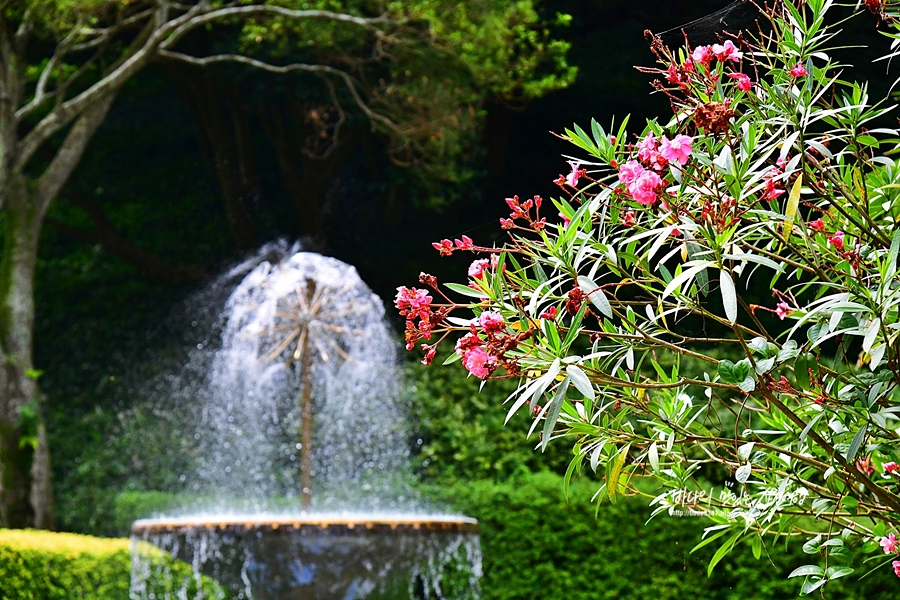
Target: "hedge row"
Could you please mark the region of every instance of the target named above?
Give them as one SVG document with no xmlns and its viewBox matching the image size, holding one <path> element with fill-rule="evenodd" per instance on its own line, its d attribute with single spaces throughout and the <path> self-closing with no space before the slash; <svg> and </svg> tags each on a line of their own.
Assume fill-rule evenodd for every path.
<svg viewBox="0 0 900 600">
<path fill-rule="evenodd" d="M 0 530 L 0 600 L 129 600 L 131 561 L 129 540 L 97 538 L 83 535 L 30 530 Z M 170 589 L 174 580 L 180 585 L 184 582 L 190 587 L 187 598 L 196 596 L 196 585 L 189 566 L 160 553 L 153 559 L 160 561 L 153 566 L 165 566 L 172 575 L 168 584 L 162 581 L 153 581 L 145 591 L 148 598 L 168 598 L 180 597 L 178 589 Z M 206 597 L 214 597 L 219 589 L 210 579 L 203 578 L 202 583 Z"/>
<path fill-rule="evenodd" d="M 595 520 L 596 506 L 589 501 L 595 488 L 590 482 L 573 483 L 567 502 L 562 493 L 562 478 L 549 472 L 521 477 L 507 483 L 473 482 L 434 492 L 454 507 L 480 521 L 484 574 L 482 585 L 485 600 L 596 600 L 600 599 L 709 600 L 779 600 L 798 596 L 802 579 L 786 579 L 795 567 L 812 562 L 817 558 L 803 554 L 800 541 L 767 548 L 768 555 L 756 561 L 749 546 L 739 546 L 714 569 L 711 577 L 707 577 L 707 565 L 717 546 L 711 544 L 691 555 L 690 550 L 699 542 L 704 524 L 695 518 L 658 516 L 645 525 L 650 512 L 645 501 L 621 500 L 617 505 L 603 504 Z M 861 580 L 857 578 L 878 562 L 862 566 L 856 574 L 828 585 L 828 600 L 884 600 L 900 598 L 900 581 L 889 568 L 884 568 Z"/>
<path fill-rule="evenodd" d="M 597 600 L 602 599 L 653 600 L 779 600 L 798 596 L 801 580 L 786 577 L 796 567 L 817 560 L 801 552 L 802 540 L 767 548 L 762 558 L 756 561 L 749 546 L 739 546 L 715 567 L 711 577 L 707 577 L 707 565 L 717 546 L 710 545 L 691 555 L 691 549 L 698 543 L 705 523 L 686 517 L 659 516 L 645 524 L 651 512 L 644 500 L 622 499 L 617 505 L 603 504 L 595 518 L 596 506 L 590 502 L 596 484 L 584 480 L 573 483 L 567 502 L 563 494 L 562 477 L 548 472 L 521 475 L 507 482 L 478 481 L 430 487 L 428 493 L 441 505 L 480 520 L 483 561 L 483 600 Z M 900 597 L 900 582 L 887 567 L 861 580 L 857 578 L 875 563 L 860 566 L 859 573 L 828 585 L 828 600 L 893 600 Z M 178 504 L 175 496 L 155 493 L 143 494 L 132 492 L 118 499 L 119 522 L 126 522 Z"/>
</svg>

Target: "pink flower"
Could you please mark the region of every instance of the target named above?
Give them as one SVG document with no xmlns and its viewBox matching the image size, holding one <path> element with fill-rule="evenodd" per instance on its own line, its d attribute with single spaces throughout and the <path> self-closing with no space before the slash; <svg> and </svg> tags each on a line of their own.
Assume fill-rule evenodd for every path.
<svg viewBox="0 0 900 600">
<path fill-rule="evenodd" d="M 480 278 L 485 270 L 489 267 L 490 263 L 489 259 L 477 259 L 471 263 L 468 269 L 468 273 L 469 277 L 476 278 Z"/>
<path fill-rule="evenodd" d="M 647 164 L 653 167 L 661 167 L 661 156 L 659 152 L 658 140 L 651 131 L 648 135 L 635 146 L 638 148 L 638 158 Z"/>
<path fill-rule="evenodd" d="M 677 162 L 681 165 L 686 164 L 692 152 L 692 138 L 682 134 L 678 134 L 671 141 L 666 137 L 662 137 L 660 154 L 670 162 Z"/>
<path fill-rule="evenodd" d="M 523 211 L 522 207 L 519 202 L 519 198 L 517 195 L 511 198 L 506 198 L 505 201 L 510 209 L 511 210 L 510 219 L 527 218 L 527 215 L 525 211 Z"/>
<path fill-rule="evenodd" d="M 620 167 L 618 175 L 619 181 L 627 186 L 640 176 L 645 170 L 643 166 L 636 160 L 630 160 Z"/>
<path fill-rule="evenodd" d="M 898 544 L 898 540 L 893 533 L 889 533 L 887 537 L 882 538 L 879 542 L 885 554 L 891 554 L 896 552 Z"/>
<path fill-rule="evenodd" d="M 513 220 L 511 219 L 500 218 L 499 222 L 500 220 L 501 229 L 508 230 L 513 228 L 514 226 Z"/>
<path fill-rule="evenodd" d="M 683 88 L 687 88 L 687 84 L 684 77 L 674 64 L 670 64 L 666 76 L 666 80 L 671 83 L 675 84 Z"/>
<path fill-rule="evenodd" d="M 719 61 L 723 61 L 730 60 L 734 62 L 739 62 L 743 56 L 743 53 L 737 49 L 731 40 L 726 40 L 723 45 L 715 44 L 712 46 L 711 51 Z"/>
<path fill-rule="evenodd" d="M 833 246 L 839 251 L 844 251 L 844 232 L 839 230 L 834 233 L 834 235 L 827 238 L 828 243 Z"/>
<path fill-rule="evenodd" d="M 635 180 L 628 186 L 628 190 L 631 194 L 635 201 L 643 205 L 649 205 L 654 203 L 657 198 L 657 190 L 662 184 L 661 178 L 655 173 L 651 171 L 645 171 Z"/>
<path fill-rule="evenodd" d="M 694 63 L 701 63 L 707 66 L 713 57 L 713 52 L 711 46 L 698 46 L 692 51 L 691 58 Z"/>
<path fill-rule="evenodd" d="M 561 212 L 557 213 L 562 220 L 564 225 L 564 227 L 568 227 L 571 221 L 571 219 Z"/>
<path fill-rule="evenodd" d="M 736 80 L 738 89 L 747 92 L 751 91 L 752 87 L 752 83 L 750 79 L 746 74 L 742 73 L 729 73 L 727 76 Z"/>
<path fill-rule="evenodd" d="M 430 303 L 432 299 L 427 290 L 402 286 L 397 288 L 397 295 L 395 299 L 395 307 L 400 310 L 401 316 L 406 316 L 409 321 L 417 317 L 428 320 L 431 315 Z"/>
<path fill-rule="evenodd" d="M 495 363 L 495 359 L 480 347 L 476 347 L 463 354 L 462 361 L 463 366 L 474 376 L 484 380 L 490 373 L 489 367 Z"/>
<path fill-rule="evenodd" d="M 866 456 L 866 457 L 858 459 L 856 462 L 856 468 L 867 475 L 871 475 L 874 470 L 870 456 Z"/>
<path fill-rule="evenodd" d="M 815 220 L 808 223 L 809 226 L 812 230 L 820 233 L 824 231 L 824 224 L 823 219 L 819 218 Z"/>
<path fill-rule="evenodd" d="M 540 314 L 540 318 L 547 319 L 551 320 L 556 318 L 558 310 L 556 306 L 552 306 Z"/>
<path fill-rule="evenodd" d="M 808 72 L 799 60 L 796 65 L 791 69 L 790 68 L 789 73 L 792 77 L 797 78 L 803 76 L 808 75 Z"/>
<path fill-rule="evenodd" d="M 438 242 L 433 242 L 433 247 L 439 251 L 441 256 L 449 256 L 453 254 L 454 248 L 453 243 L 449 239 L 445 239 Z"/>
<path fill-rule="evenodd" d="M 565 183 L 571 187 L 575 188 L 577 186 L 579 178 L 583 174 L 580 168 L 580 162 L 574 161 L 567 161 L 572 169 L 570 173 L 566 178 Z"/>
<path fill-rule="evenodd" d="M 885 473 L 890 474 L 897 474 L 900 470 L 900 466 L 896 462 L 890 461 L 892 462 L 885 463 L 884 466 Z"/>
<path fill-rule="evenodd" d="M 485 333 L 496 332 L 500 331 L 504 328 L 505 322 L 504 318 L 498 312 L 483 312 L 479 317 L 479 325 Z"/>
<path fill-rule="evenodd" d="M 422 349 L 426 352 L 421 362 L 422 364 L 427 366 L 431 364 L 436 353 L 436 348 L 433 346 L 429 346 L 425 344 L 422 344 Z"/>
<path fill-rule="evenodd" d="M 779 302 L 776 306 L 775 314 L 780 318 L 778 319 L 783 320 L 792 312 L 793 312 L 788 304 L 784 302 Z"/>
<path fill-rule="evenodd" d="M 472 239 L 465 235 L 462 235 L 462 240 L 456 239 L 454 241 L 457 250 L 473 250 L 474 247 Z"/>
<path fill-rule="evenodd" d="M 766 180 L 765 189 L 766 192 L 762 199 L 765 201 L 772 200 L 777 198 L 781 195 L 785 193 L 785 190 L 777 187 L 777 182 L 773 179 Z"/>
<path fill-rule="evenodd" d="M 894 572 L 897 577 L 900 577 L 900 561 L 892 561 L 892 565 Z"/>
<path fill-rule="evenodd" d="M 636 223 L 636 216 L 634 212 L 629 210 L 624 213 L 622 221 L 623 226 L 628 227 L 633 227 Z"/>
</svg>

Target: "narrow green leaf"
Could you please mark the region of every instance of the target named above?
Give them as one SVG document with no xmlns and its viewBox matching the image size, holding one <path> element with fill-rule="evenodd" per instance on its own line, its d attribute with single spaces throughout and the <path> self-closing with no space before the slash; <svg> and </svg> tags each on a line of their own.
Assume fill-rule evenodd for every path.
<svg viewBox="0 0 900 600">
<path fill-rule="evenodd" d="M 611 463 L 611 468 L 607 478 L 607 491 L 611 502 L 615 503 L 615 497 L 618 485 L 618 481 L 622 468 L 627 457 L 631 445 L 625 445 L 619 452 Z"/>
<path fill-rule="evenodd" d="M 592 401 L 595 399 L 595 393 L 592 385 L 589 379 L 582 369 L 576 365 L 568 365 L 566 369 L 567 370 L 567 374 L 578 391 L 583 394 L 586 398 Z"/>
<path fill-rule="evenodd" d="M 612 318 L 613 314 L 611 306 L 603 291 L 594 281 L 587 277 L 579 276 L 577 280 L 579 287 L 588 297 L 591 302 L 602 315 Z"/>
<path fill-rule="evenodd" d="M 847 452 L 846 460 L 849 462 L 853 461 L 863 442 L 867 429 L 867 424 L 864 424 L 857 432 L 852 440 Z"/>
<path fill-rule="evenodd" d="M 799 443 L 803 444 L 803 441 L 808 434 L 812 429 L 817 422 L 824 416 L 825 412 L 820 412 L 808 422 L 802 431 L 798 439 Z"/>
<path fill-rule="evenodd" d="M 659 459 L 658 455 L 657 442 L 654 441 L 650 446 L 648 450 L 648 458 L 652 468 L 654 472 L 659 472 Z"/>
<path fill-rule="evenodd" d="M 787 205 L 785 211 L 785 215 L 786 219 L 783 224 L 782 231 L 782 236 L 787 240 L 792 230 L 795 216 L 796 216 L 799 206 L 802 184 L 802 174 L 796 178 L 789 194 Z"/>
<path fill-rule="evenodd" d="M 710 560 L 707 571 L 708 577 L 710 577 L 714 568 L 722 559 L 725 555 L 729 553 L 739 538 L 743 535 L 743 531 L 738 531 L 725 541 L 725 543 L 721 546 L 719 548 Z"/>
<path fill-rule="evenodd" d="M 735 324 L 737 320 L 738 304 L 735 286 L 730 274 L 724 269 L 720 271 L 720 289 L 726 316 L 731 324 Z"/>
<path fill-rule="evenodd" d="M 464 285 L 453 283 L 447 283 L 443 285 L 453 291 L 465 296 L 477 298 L 484 298 L 486 294 L 483 291 L 474 289 Z"/>
<path fill-rule="evenodd" d="M 750 543 L 752 552 L 755 559 L 759 560 L 761 556 L 762 550 L 762 543 L 760 537 L 757 535 L 753 535 L 750 539 Z"/>
<path fill-rule="evenodd" d="M 568 377 L 563 380 L 558 388 L 556 393 L 551 401 L 546 413 L 545 421 L 542 433 L 541 446 L 543 452 L 546 448 L 560 414 L 563 403 L 566 398 L 566 393 L 569 383 Z"/>
</svg>

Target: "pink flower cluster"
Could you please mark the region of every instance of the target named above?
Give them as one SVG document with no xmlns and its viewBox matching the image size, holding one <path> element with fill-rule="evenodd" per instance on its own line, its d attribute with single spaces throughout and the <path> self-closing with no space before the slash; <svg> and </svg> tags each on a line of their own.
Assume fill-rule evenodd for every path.
<svg viewBox="0 0 900 600">
<path fill-rule="evenodd" d="M 486 270 L 496 268 L 499 262 L 499 255 L 493 253 L 490 258 L 477 259 L 471 263 L 467 271 L 469 278 L 478 279 L 482 278 Z"/>
<path fill-rule="evenodd" d="M 397 295 L 395 299 L 395 305 L 399 310 L 401 316 L 405 316 L 409 320 L 413 320 L 417 318 L 428 320 L 432 313 L 431 306 L 432 299 L 427 290 L 402 286 L 397 288 Z"/>
<path fill-rule="evenodd" d="M 900 465 L 893 461 L 884 464 L 884 469 L 885 473 L 891 475 L 891 474 L 895 475 L 900 474 Z"/>
<path fill-rule="evenodd" d="M 722 62 L 730 61 L 735 62 L 739 62 L 743 57 L 743 52 L 739 51 L 731 40 L 727 40 L 722 44 L 716 44 L 709 46 L 698 46 L 692 51 L 690 59 L 694 62 L 708 66 L 714 58 Z"/>
<path fill-rule="evenodd" d="M 751 91 L 752 87 L 752 83 L 750 79 L 746 74 L 738 72 L 730 73 L 729 72 L 728 77 L 736 80 L 738 89 L 747 92 Z"/>
<path fill-rule="evenodd" d="M 438 314 L 433 313 L 431 305 L 432 299 L 427 290 L 402 286 L 397 288 L 397 295 L 395 299 L 395 305 L 401 316 L 406 317 L 406 326 L 405 337 L 407 350 L 412 350 L 418 340 L 423 339 L 430 340 L 435 322 L 441 320 L 444 315 L 440 310 Z M 435 352 L 433 347 L 422 346 L 426 353 L 423 363 L 430 364 Z M 414 322 L 418 318 L 418 325 Z"/>
<path fill-rule="evenodd" d="M 474 376 L 483 379 L 487 378 L 497 365 L 497 360 L 484 348 L 486 340 L 482 339 L 473 325 L 471 331 L 457 341 L 455 352 L 462 357 L 461 361 L 465 369 Z M 487 311 L 479 316 L 478 323 L 482 332 L 488 335 L 500 333 L 505 329 L 505 320 L 499 313 Z"/>
<path fill-rule="evenodd" d="M 882 538 L 879 543 L 885 554 L 896 554 L 900 545 L 894 533 L 889 533 L 886 537 Z M 891 564 L 896 576 L 900 578 L 900 560 L 894 560 Z"/>
<path fill-rule="evenodd" d="M 442 241 L 432 243 L 433 247 L 439 251 L 441 256 L 450 256 L 455 250 L 463 250 L 474 251 L 474 244 L 472 239 L 465 235 L 461 235 L 461 239 L 456 239 L 452 242 L 448 239 L 440 240 Z"/>
<path fill-rule="evenodd" d="M 636 144 L 638 160 L 629 160 L 619 168 L 618 180 L 626 186 L 629 195 L 638 203 L 644 205 L 650 205 L 655 202 L 664 184 L 663 180 L 656 171 L 660 171 L 671 163 L 682 165 L 687 163 L 692 152 L 693 139 L 687 135 L 679 134 L 670 139 L 665 136 L 658 140 L 652 132 Z"/>
<path fill-rule="evenodd" d="M 844 232 L 839 230 L 832 235 L 828 237 L 827 240 L 829 244 L 839 251 L 843 251 L 845 246 L 844 245 Z"/>
<path fill-rule="evenodd" d="M 897 552 L 898 542 L 895 534 L 891 533 L 886 537 L 885 537 L 880 540 L 880 544 L 885 554 L 892 554 Z"/>
<path fill-rule="evenodd" d="M 659 189 L 662 185 L 662 179 L 654 172 L 650 170 L 646 170 L 640 163 L 634 160 L 630 160 L 623 165 L 620 169 L 618 177 L 620 182 L 624 184 L 629 193 L 635 201 L 643 205 L 651 205 L 656 201 Z"/>
<path fill-rule="evenodd" d="M 798 61 L 795 66 L 788 71 L 788 72 L 793 78 L 797 78 L 808 75 L 807 69 L 803 66 L 801 62 Z"/>
<path fill-rule="evenodd" d="M 776 306 L 775 314 L 779 317 L 780 320 L 784 320 L 787 316 L 793 312 L 793 311 L 787 303 L 783 302 L 779 302 Z"/>
<path fill-rule="evenodd" d="M 542 197 L 537 195 L 530 199 L 520 202 L 518 195 L 504 199 L 511 212 L 509 218 L 500 218 L 500 224 L 502 229 L 509 230 L 516 226 L 514 221 L 518 219 L 525 220 L 531 228 L 536 231 L 541 229 L 546 226 L 546 218 L 539 218 L 540 209 L 542 205 Z M 536 208 L 536 214 L 535 218 L 531 218 L 531 209 Z"/>
<path fill-rule="evenodd" d="M 765 184 L 765 193 L 762 198 L 763 202 L 776 199 L 780 196 L 785 193 L 785 190 L 779 186 L 779 182 L 775 179 L 782 174 L 787 161 L 783 158 L 779 158 L 777 162 L 777 166 L 772 167 L 763 177 Z"/>
<path fill-rule="evenodd" d="M 695 47 L 682 64 L 670 64 L 665 77 L 667 81 L 687 90 L 692 80 L 695 79 L 708 90 L 715 86 L 720 76 L 718 69 L 711 67 L 714 59 L 723 65 L 730 62 L 739 63 L 744 55 L 730 39 L 721 44 L 717 44 Z M 747 75 L 739 72 L 728 73 L 728 76 L 737 80 L 737 87 L 744 91 L 750 91 L 752 87 L 751 81 Z M 704 70 L 698 70 L 695 65 L 701 65 Z"/>
</svg>

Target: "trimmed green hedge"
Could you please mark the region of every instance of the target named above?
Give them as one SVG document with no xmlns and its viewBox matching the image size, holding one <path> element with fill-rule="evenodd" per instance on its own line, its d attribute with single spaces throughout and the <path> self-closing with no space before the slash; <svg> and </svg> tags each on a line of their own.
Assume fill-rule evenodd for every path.
<svg viewBox="0 0 900 600">
<path fill-rule="evenodd" d="M 711 577 L 707 577 L 707 563 L 717 547 L 713 544 L 690 555 L 690 550 L 699 542 L 704 524 L 688 517 L 679 518 L 660 515 L 644 525 L 651 512 L 644 500 L 624 499 L 614 506 L 604 502 L 595 520 L 596 505 L 589 503 L 596 486 L 586 481 L 573 483 L 568 503 L 563 496 L 562 477 L 549 473 L 538 473 L 500 484 L 483 481 L 457 485 L 434 492 L 449 504 L 480 521 L 484 569 L 482 584 L 485 600 L 597 600 L 601 599 L 710 600 L 779 600 L 798 596 L 802 579 L 787 580 L 787 575 L 796 567 L 816 559 L 802 553 L 800 541 L 767 549 L 774 566 L 764 556 L 756 561 L 749 547 L 739 546 L 716 567 Z M 900 582 L 887 567 L 858 582 L 856 575 L 827 585 L 828 600 L 884 600 L 900 598 Z M 857 573 L 865 573 L 874 563 L 868 564 Z"/>
<path fill-rule="evenodd" d="M 704 523 L 688 517 L 678 518 L 661 515 L 644 524 L 651 513 L 644 499 L 621 499 L 617 505 L 603 504 L 595 517 L 596 505 L 589 502 L 597 484 L 583 479 L 572 484 L 568 501 L 564 498 L 562 476 L 547 472 L 522 475 L 502 484 L 487 480 L 428 487 L 428 494 L 439 504 L 480 520 L 484 575 L 482 581 L 483 600 L 598 600 L 602 599 L 653 600 L 780 600 L 799 596 L 801 579 L 787 580 L 787 575 L 796 567 L 817 560 L 801 552 L 802 541 L 767 548 L 761 560 L 756 560 L 748 546 L 739 546 L 715 567 L 711 577 L 707 577 L 707 565 L 716 548 L 715 543 L 691 555 L 690 550 L 699 542 Z M 858 581 L 855 575 L 828 585 L 828 600 L 893 600 L 900 597 L 900 582 L 888 567 Z M 131 520 L 177 504 L 178 496 L 154 493 L 144 494 L 131 492 L 118 498 L 119 521 Z M 862 575 L 875 562 L 859 568 Z"/>
<path fill-rule="evenodd" d="M 0 529 L 0 600 L 129 600 L 131 560 L 129 540 L 97 538 L 83 535 L 30 530 L 12 530 Z M 171 581 L 186 581 L 190 587 L 196 588 L 189 565 L 159 553 L 159 561 L 172 571 Z M 165 582 L 153 582 L 148 590 L 148 596 L 159 598 L 168 597 Z M 211 579 L 203 578 L 204 591 L 207 597 L 215 597 L 219 588 Z M 189 589 L 187 598 L 194 598 L 196 589 Z"/>
</svg>

